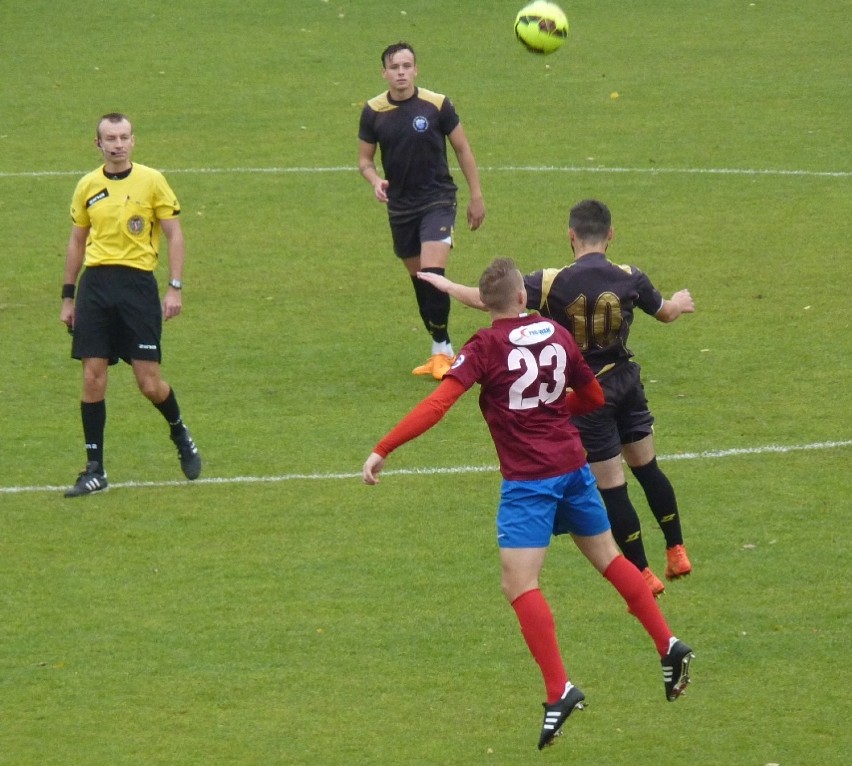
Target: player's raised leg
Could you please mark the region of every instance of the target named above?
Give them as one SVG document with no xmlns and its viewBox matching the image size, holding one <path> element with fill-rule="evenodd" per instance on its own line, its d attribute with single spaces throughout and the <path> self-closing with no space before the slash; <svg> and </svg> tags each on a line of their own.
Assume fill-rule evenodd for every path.
<svg viewBox="0 0 852 766">
<path fill-rule="evenodd" d="M 674 488 L 666 475 L 660 468 L 657 462 L 653 436 L 649 434 L 645 438 L 624 445 L 624 456 L 633 474 L 640 484 L 646 497 L 649 506 L 665 538 L 667 563 L 664 576 L 671 581 L 691 574 L 692 566 L 685 548 L 678 505 Z"/>
<path fill-rule="evenodd" d="M 583 707 L 584 694 L 570 682 L 562 658 L 556 634 L 555 623 L 550 606 L 539 588 L 538 576 L 546 556 L 547 548 L 516 548 L 502 547 L 500 551 L 502 574 L 502 590 L 517 616 L 522 634 L 529 650 L 539 667 L 545 684 L 546 700 L 543 704 L 544 718 L 538 744 L 539 749 L 551 744 L 554 738 L 561 734 L 561 728 L 572 712 Z"/>
<path fill-rule="evenodd" d="M 572 535 L 578 548 L 615 588 L 628 605 L 628 611 L 636 617 L 653 641 L 660 657 L 663 670 L 666 698 L 672 702 L 680 696 L 689 682 L 689 664 L 694 656 L 690 648 L 674 636 L 661 611 L 638 569 L 619 552 L 610 532 L 588 537 Z"/>
</svg>

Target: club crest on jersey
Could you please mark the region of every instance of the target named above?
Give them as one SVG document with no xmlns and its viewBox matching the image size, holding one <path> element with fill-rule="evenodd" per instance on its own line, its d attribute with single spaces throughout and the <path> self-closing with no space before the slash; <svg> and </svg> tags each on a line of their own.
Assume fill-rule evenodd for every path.
<svg viewBox="0 0 852 766">
<path fill-rule="evenodd" d="M 139 235 L 145 230 L 145 221 L 143 217 L 136 215 L 130 218 L 127 223 L 128 230 L 134 235 Z"/>
<path fill-rule="evenodd" d="M 421 133 L 427 131 L 429 127 L 429 123 L 427 118 L 423 116 L 418 116 L 414 118 L 413 123 L 414 130 Z"/>
<path fill-rule="evenodd" d="M 555 328 L 552 323 L 545 321 L 541 321 L 535 323 L 518 327 L 512 330 L 509 335 L 509 340 L 513 345 L 520 346 L 528 346 L 537 344 L 551 337 L 555 332 Z"/>
</svg>

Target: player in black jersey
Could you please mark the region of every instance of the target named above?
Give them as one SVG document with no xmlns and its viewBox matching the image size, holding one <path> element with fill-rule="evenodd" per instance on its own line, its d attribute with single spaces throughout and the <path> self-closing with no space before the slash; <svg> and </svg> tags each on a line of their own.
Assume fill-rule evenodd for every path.
<svg viewBox="0 0 852 766">
<path fill-rule="evenodd" d="M 484 220 L 485 210 L 475 159 L 455 108 L 448 97 L 416 86 L 417 69 L 414 49 L 407 43 L 401 42 L 389 46 L 381 53 L 382 75 L 388 85 L 387 91 L 369 100 L 362 110 L 359 128 L 359 172 L 373 188 L 376 200 L 387 205 L 394 252 L 403 262 L 411 278 L 421 318 L 432 339 L 431 359 L 411 371 L 416 375 L 431 375 L 439 381 L 452 363 L 454 353 L 448 331 L 450 300 L 447 295 L 416 277 L 418 270 L 443 275 L 452 245 L 457 203 L 457 188 L 448 169 L 446 141 L 450 142 L 469 187 L 470 199 L 467 211 L 467 223 L 472 230 L 478 229 Z M 376 148 L 380 148 L 384 179 L 379 175 L 374 161 Z"/>
<path fill-rule="evenodd" d="M 604 390 L 606 403 L 600 410 L 573 419 L 579 430 L 609 516 L 613 533 L 625 556 L 639 568 L 656 597 L 666 589 L 663 583 L 650 569 L 644 549 L 638 515 L 629 497 L 623 466 L 625 460 L 642 487 L 650 507 L 664 535 L 667 554 L 666 578 L 675 579 L 689 574 L 692 568 L 684 546 L 678 506 L 672 485 L 658 465 L 653 441 L 653 419 L 640 378 L 640 369 L 626 343 L 636 307 L 665 324 L 695 310 L 689 290 L 680 290 L 665 300 L 646 275 L 634 266 L 618 265 L 608 260 L 605 253 L 613 236 L 610 210 L 598 200 L 584 200 L 570 209 L 569 234 L 575 261 L 564 268 L 540 270 L 524 277 L 528 298 L 527 306 L 562 324 L 572 333 Z M 424 273 L 422 278 L 468 305 L 483 308 L 475 289 Z"/>
</svg>

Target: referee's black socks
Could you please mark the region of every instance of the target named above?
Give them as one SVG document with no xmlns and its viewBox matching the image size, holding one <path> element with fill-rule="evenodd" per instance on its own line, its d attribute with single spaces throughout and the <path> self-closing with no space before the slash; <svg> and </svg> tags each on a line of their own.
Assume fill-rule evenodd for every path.
<svg viewBox="0 0 852 766">
<path fill-rule="evenodd" d="M 180 409 L 176 397 L 172 388 L 170 386 L 169 393 L 163 402 L 154 404 L 168 422 L 173 436 L 179 434 L 184 428 L 181 417 Z"/>
<path fill-rule="evenodd" d="M 89 402 L 81 401 L 81 416 L 87 456 L 87 462 L 96 462 L 103 469 L 103 443 L 105 430 L 106 412 L 105 399 L 97 402 Z"/>
</svg>

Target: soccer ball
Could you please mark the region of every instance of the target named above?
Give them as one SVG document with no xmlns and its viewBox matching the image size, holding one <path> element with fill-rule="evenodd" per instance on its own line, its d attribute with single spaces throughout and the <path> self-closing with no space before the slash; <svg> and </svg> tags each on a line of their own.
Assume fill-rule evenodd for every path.
<svg viewBox="0 0 852 766">
<path fill-rule="evenodd" d="M 530 52 L 541 54 L 547 54 L 552 53 L 562 46 L 567 36 L 569 25 L 566 17 L 561 8 L 554 3 L 543 0 L 537 0 L 522 8 L 517 14 L 514 27 L 517 38 Z"/>
</svg>

